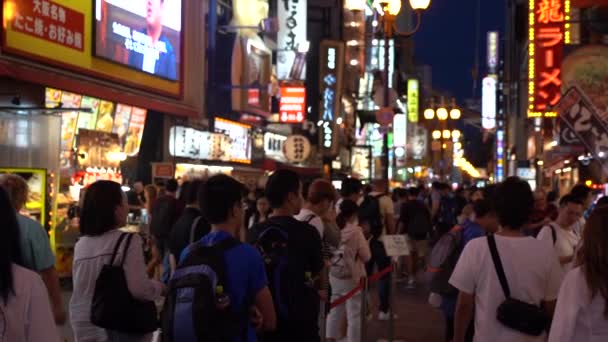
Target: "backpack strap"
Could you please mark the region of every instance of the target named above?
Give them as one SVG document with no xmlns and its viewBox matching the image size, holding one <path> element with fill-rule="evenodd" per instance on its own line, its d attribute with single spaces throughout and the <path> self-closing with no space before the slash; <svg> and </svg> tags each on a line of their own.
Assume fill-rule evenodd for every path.
<svg viewBox="0 0 608 342">
<path fill-rule="evenodd" d="M 301 222 L 304 222 L 308 224 L 310 224 L 311 221 L 317 217 L 319 217 L 315 214 L 310 214 L 310 215 L 306 217 L 306 219 Z"/>
<path fill-rule="evenodd" d="M 123 250 L 123 257 L 121 261 L 121 267 L 123 266 L 124 262 L 127 257 L 127 254 L 134 234 L 132 233 L 126 233 L 127 236 L 128 234 L 127 240 L 125 244 L 125 246 Z"/>
<path fill-rule="evenodd" d="M 117 255 L 119 247 L 124 239 L 128 234 L 129 233 L 122 233 L 118 239 L 114 247 L 112 255 L 110 260 L 109 265 L 113 265 Z"/>
<path fill-rule="evenodd" d="M 501 260 L 498 252 L 494 235 L 489 235 L 487 239 L 490 251 L 496 271 L 503 291 L 506 298 L 510 298 L 511 292 L 510 294 L 510 289 L 506 278 Z"/>
<path fill-rule="evenodd" d="M 550 224 L 549 222 L 549 227 L 551 231 L 552 238 L 553 244 L 554 245 L 556 244 L 557 236 L 556 228 L 555 227 L 552 221 Z"/>
<path fill-rule="evenodd" d="M 197 216 L 194 220 L 192 224 L 190 229 L 189 242 L 191 244 L 194 242 L 195 232 L 199 222 L 200 222 L 201 218 L 201 216 Z"/>
</svg>

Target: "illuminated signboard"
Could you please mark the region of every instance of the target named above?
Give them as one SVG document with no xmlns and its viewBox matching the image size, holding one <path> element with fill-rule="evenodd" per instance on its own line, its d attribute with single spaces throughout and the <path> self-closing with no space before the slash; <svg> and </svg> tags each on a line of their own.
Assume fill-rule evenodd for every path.
<svg viewBox="0 0 608 342">
<path fill-rule="evenodd" d="M 156 53 L 150 58 L 145 58 L 146 62 L 129 68 L 129 47 L 124 45 L 127 33 L 124 27 L 113 26 L 114 19 L 119 18 L 130 27 L 144 28 L 147 1 L 137 0 L 76 1 L 72 0 L 8 0 L 2 2 L 3 10 L 3 34 L 2 51 L 14 54 L 65 70 L 69 70 L 95 77 L 109 80 L 167 95 L 175 96 L 180 94 L 181 82 L 175 80 L 179 79 L 180 42 L 181 34 L 177 32 L 169 33 L 168 22 L 181 22 L 181 0 L 165 0 L 162 12 L 162 34 L 159 42 L 168 39 L 173 46 L 173 53 L 167 58 L 159 56 L 159 61 L 155 62 Z M 173 79 L 171 74 L 159 70 L 164 66 L 174 65 L 176 73 Z M 164 49 L 169 45 L 158 43 L 159 48 Z M 154 75 L 142 71 L 154 69 Z M 119 6 L 133 8 L 123 11 Z M 168 58 L 173 61 L 165 62 Z"/>
<path fill-rule="evenodd" d="M 336 130 L 336 119 L 340 112 L 341 96 L 341 87 L 343 72 L 344 46 L 341 42 L 333 41 L 322 41 L 321 46 L 320 83 L 321 95 L 320 110 L 321 116 L 320 120 L 322 124 L 321 131 L 321 145 L 327 155 L 337 154 L 338 149 L 338 145 L 335 141 L 337 137 Z"/>
<path fill-rule="evenodd" d="M 169 148 L 170 156 L 194 159 L 211 160 L 227 160 L 227 156 L 224 152 L 224 144 L 227 138 L 222 134 L 206 132 L 183 126 L 175 126 L 170 129 Z"/>
<path fill-rule="evenodd" d="M 305 119 L 306 107 L 306 94 L 305 87 L 281 87 L 280 91 L 281 95 L 279 109 L 279 120 L 283 123 L 301 123 Z"/>
<path fill-rule="evenodd" d="M 407 102 L 408 120 L 413 123 L 417 123 L 419 118 L 419 81 L 416 79 L 409 79 L 407 86 Z"/>
<path fill-rule="evenodd" d="M 278 12 L 279 31 L 277 35 L 277 43 L 278 47 L 277 56 L 277 78 L 280 80 L 305 80 L 306 51 L 308 45 L 307 38 L 307 0 L 282 0 L 277 2 Z"/>
<path fill-rule="evenodd" d="M 551 108 L 560 101 L 562 80 L 561 69 L 565 30 L 565 20 L 569 6 L 564 5 L 565 0 L 529 0 L 529 83 L 528 90 L 529 100 L 528 117 L 557 117 L 557 112 Z"/>
<path fill-rule="evenodd" d="M 287 140 L 287 136 L 269 132 L 264 134 L 264 150 L 266 158 L 273 159 L 282 162 L 286 161 L 286 159 L 283 150 L 284 145 L 286 140 Z"/>
<path fill-rule="evenodd" d="M 501 129 L 498 129 L 496 135 L 496 172 L 495 179 L 496 183 L 504 181 L 504 149 L 505 145 L 504 140 L 504 136 L 505 132 Z"/>
<path fill-rule="evenodd" d="M 491 31 L 487 33 L 487 65 L 490 73 L 495 73 L 498 65 L 499 53 L 499 33 L 496 31 Z"/>
<path fill-rule="evenodd" d="M 407 129 L 407 120 L 405 114 L 396 114 L 393 119 L 393 138 L 394 136 L 393 145 L 396 147 L 406 147 Z"/>
<path fill-rule="evenodd" d="M 228 120 L 215 117 L 215 133 L 222 133 L 228 136 L 229 146 L 227 149 L 230 161 L 239 163 L 250 164 L 251 162 L 251 157 L 252 145 L 250 135 L 251 126 Z"/>
<path fill-rule="evenodd" d="M 496 98 L 497 86 L 497 81 L 495 76 L 486 76 L 482 81 L 482 128 L 489 130 L 496 128 L 496 120 L 497 102 Z"/>
</svg>

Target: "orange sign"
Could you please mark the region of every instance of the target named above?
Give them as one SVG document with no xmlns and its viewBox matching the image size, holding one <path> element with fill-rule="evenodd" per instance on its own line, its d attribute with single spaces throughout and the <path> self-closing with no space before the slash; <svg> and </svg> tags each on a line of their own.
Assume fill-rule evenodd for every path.
<svg viewBox="0 0 608 342">
<path fill-rule="evenodd" d="M 306 92 L 305 87 L 281 87 L 280 92 L 281 94 L 279 110 L 279 114 L 280 122 L 287 123 L 300 123 L 304 121 L 306 110 L 305 106 L 306 100 Z"/>
<path fill-rule="evenodd" d="M 2 49 L 8 53 L 21 56 L 63 69 L 107 80 L 148 91 L 175 97 L 179 97 L 181 93 L 181 83 L 164 79 L 99 58 L 94 57 L 93 50 L 93 26 L 94 16 L 93 1 L 76 0 L 3 0 L 3 32 Z"/>
<path fill-rule="evenodd" d="M 529 33 L 529 102 L 528 117 L 556 117 L 558 112 L 552 109 L 560 100 L 562 80 L 561 69 L 565 32 L 565 24 L 569 17 L 569 5 L 564 4 L 570 0 L 530 0 L 529 17 L 530 28 Z"/>
</svg>

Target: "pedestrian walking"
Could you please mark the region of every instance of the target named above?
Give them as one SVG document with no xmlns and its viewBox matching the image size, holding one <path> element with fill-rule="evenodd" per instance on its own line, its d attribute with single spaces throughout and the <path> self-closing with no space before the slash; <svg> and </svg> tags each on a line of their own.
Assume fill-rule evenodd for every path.
<svg viewBox="0 0 608 342">
<path fill-rule="evenodd" d="M 340 205 L 340 213 L 337 217 L 337 223 L 341 231 L 341 239 L 339 249 L 335 251 L 331 260 L 330 279 L 332 290 L 332 302 L 345 295 L 358 285 L 362 278 L 366 276 L 365 263 L 369 261 L 371 257 L 369 246 L 363 234 L 363 230 L 358 224 L 358 206 L 352 200 L 344 200 Z M 341 323 L 346 312 L 347 328 L 346 342 L 361 342 L 361 291 L 344 303 L 331 310 L 328 316 L 326 334 L 328 342 L 332 342 L 341 339 Z"/>
<path fill-rule="evenodd" d="M 608 208 L 595 209 L 586 223 L 582 247 L 578 255 L 575 268 L 566 275 L 560 290 L 548 342 L 608 341 L 608 255 L 605 250 L 608 243 Z"/>
<path fill-rule="evenodd" d="M 320 273 L 324 266 L 321 238 L 316 228 L 305 222 L 298 221 L 293 217 L 302 211 L 302 184 L 299 177 L 295 172 L 287 170 L 277 170 L 270 176 L 266 185 L 265 193 L 273 210 L 269 220 L 249 230 L 249 241 L 259 249 L 266 263 L 266 269 L 277 315 L 277 331 L 263 333 L 261 340 L 265 342 L 316 342 L 320 341 L 319 329 L 320 297 Z"/>
<path fill-rule="evenodd" d="M 500 229 L 496 234 L 472 240 L 464 249 L 450 279 L 450 284 L 459 290 L 455 314 L 454 333 L 454 342 L 465 342 L 466 331 L 474 311 L 475 328 L 474 342 L 491 341 L 496 342 L 545 341 L 547 337 L 544 332 L 552 314 L 562 277 L 562 271 L 553 248 L 547 244 L 532 237 L 525 237 L 521 231 L 522 226 L 528 221 L 534 201 L 529 184 L 513 176 L 500 184 L 496 190 L 493 199 L 500 225 Z"/>
<path fill-rule="evenodd" d="M 239 233 L 244 226 L 244 206 L 243 202 L 244 186 L 233 178 L 226 175 L 215 175 L 201 185 L 198 205 L 204 218 L 211 224 L 211 232 L 201 239 L 185 248 L 181 255 L 179 264 L 169 284 L 168 296 L 163 313 L 163 340 L 179 342 L 214 341 L 239 342 L 246 341 L 257 342 L 256 329 L 263 331 L 275 330 L 276 318 L 271 294 L 269 289 L 263 259 L 255 248 L 238 240 Z"/>
<path fill-rule="evenodd" d="M 56 342 L 60 341 L 52 313 L 47 290 L 40 276 L 34 272 L 23 267 L 19 225 L 14 208 L 6 191 L 0 186 L 0 217 L 2 217 L 2 237 L 0 241 L 0 341 L 13 341 L 34 342 L 43 341 Z"/>
<path fill-rule="evenodd" d="M 152 301 L 160 299 L 165 289 L 163 284 L 147 277 L 141 238 L 137 233 L 125 238 L 119 228 L 125 226 L 129 209 L 126 196 L 122 191 L 119 183 L 108 181 L 97 181 L 88 187 L 84 199 L 81 213 L 80 228 L 82 236 L 76 244 L 74 252 L 73 277 L 73 292 L 70 302 L 70 320 L 76 341 L 150 341 L 152 334 L 132 334 L 120 331 L 108 330 L 94 325 L 91 321 L 92 305 L 98 278 L 104 266 L 110 265 L 112 260 L 118 260 L 114 265 L 121 262 L 126 279 L 128 290 L 133 298 L 144 301 Z M 120 243 L 130 239 L 131 243 Z"/>
</svg>

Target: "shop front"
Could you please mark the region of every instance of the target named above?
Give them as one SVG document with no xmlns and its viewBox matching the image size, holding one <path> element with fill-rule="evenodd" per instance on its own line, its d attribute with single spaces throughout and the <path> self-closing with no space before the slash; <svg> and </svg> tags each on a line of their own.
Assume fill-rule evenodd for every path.
<svg viewBox="0 0 608 342">
<path fill-rule="evenodd" d="M 29 182 L 31 194 L 26 207 L 28 214 L 40 220 L 49 232 L 51 243 L 57 254 L 58 268 L 62 276 L 70 276 L 72 248 L 79 233 L 73 210 L 86 186 L 100 179 L 116 181 L 121 184 L 134 180 L 129 162 L 137 161 L 150 111 L 164 115 L 195 117 L 202 113 L 202 85 L 198 81 L 203 73 L 203 49 L 188 49 L 188 45 L 202 43 L 204 22 L 196 13 L 202 13 L 202 3 L 177 0 L 165 0 L 160 12 L 151 14 L 162 17 L 162 25 L 145 19 L 154 9 L 144 0 L 125 1 L 3 0 L 3 25 L 0 58 L 0 76 L 2 92 L 11 93 L 7 98 L 0 98 L 0 171 L 20 174 Z M 160 39 L 154 43 L 146 33 L 153 25 L 159 25 Z"/>
</svg>

